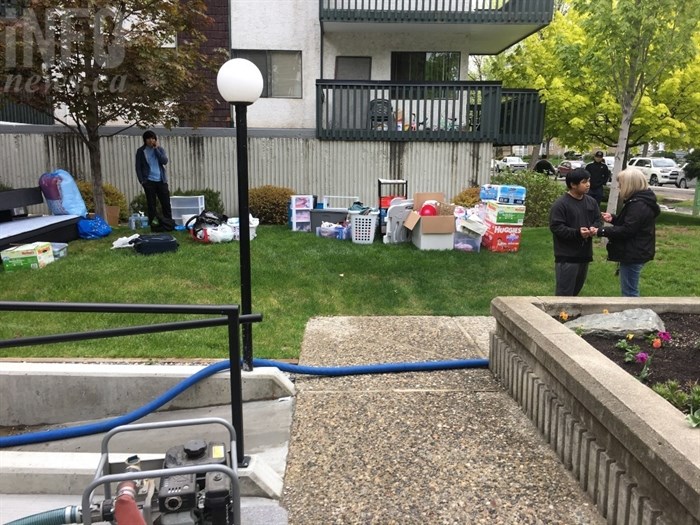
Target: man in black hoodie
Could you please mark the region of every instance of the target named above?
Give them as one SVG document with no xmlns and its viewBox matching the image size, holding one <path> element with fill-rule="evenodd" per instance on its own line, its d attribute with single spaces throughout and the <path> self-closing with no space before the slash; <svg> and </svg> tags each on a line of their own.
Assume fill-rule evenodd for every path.
<svg viewBox="0 0 700 525">
<path fill-rule="evenodd" d="M 641 171 L 635 168 L 629 168 L 619 173 L 617 178 L 620 188 L 620 197 L 623 201 L 623 206 L 619 214 L 602 213 L 603 220 L 613 226 L 605 226 L 597 231 L 598 236 L 608 238 L 607 250 L 609 260 L 618 262 L 621 291 L 623 297 L 638 297 L 640 274 L 645 263 L 655 257 L 655 221 L 660 212 L 655 193 L 649 189 L 646 177 Z"/>
<path fill-rule="evenodd" d="M 590 186 L 589 173 L 583 168 L 577 168 L 566 175 L 567 192 L 555 201 L 550 212 L 550 229 L 553 235 L 553 243 L 555 259 L 555 296 L 577 296 L 584 285 L 589 264 L 593 258 L 592 239 L 597 233 L 602 222 L 597 202 L 587 194 Z"/>
</svg>

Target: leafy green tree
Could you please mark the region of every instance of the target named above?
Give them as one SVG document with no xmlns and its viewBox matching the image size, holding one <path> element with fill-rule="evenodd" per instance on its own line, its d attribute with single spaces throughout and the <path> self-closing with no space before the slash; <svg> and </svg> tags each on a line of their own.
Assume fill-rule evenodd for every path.
<svg viewBox="0 0 700 525">
<path fill-rule="evenodd" d="M 0 19 L 0 69 L 5 72 L 2 95 L 6 99 L 28 105 L 48 114 L 79 136 L 88 148 L 96 212 L 104 215 L 104 205 L 99 128 L 115 121 L 124 123 L 124 129 L 136 125 L 144 127 L 160 124 L 170 127 L 184 120 L 194 125 L 209 112 L 212 102 L 203 96 L 192 101 L 192 93 L 202 93 L 205 79 L 201 68 L 212 67 L 212 59 L 202 54 L 200 46 L 204 39 L 201 30 L 209 21 L 204 0 L 189 0 L 185 2 L 154 2 L 150 0 L 86 0 L 30 0 L 24 3 L 21 17 Z"/>
<path fill-rule="evenodd" d="M 608 90 L 620 107 L 620 125 L 618 134 L 614 174 L 621 169 L 629 140 L 631 126 L 648 88 L 659 84 L 668 78 L 673 71 L 668 65 L 681 69 L 690 62 L 697 53 L 692 35 L 697 31 L 700 11 L 695 0 L 613 0 L 609 1 L 591 0 L 574 0 L 572 5 L 582 15 L 581 26 L 590 44 L 580 56 L 579 69 L 592 72 L 609 85 Z M 617 208 L 619 189 L 613 183 L 608 202 L 608 210 L 614 212 Z"/>
</svg>

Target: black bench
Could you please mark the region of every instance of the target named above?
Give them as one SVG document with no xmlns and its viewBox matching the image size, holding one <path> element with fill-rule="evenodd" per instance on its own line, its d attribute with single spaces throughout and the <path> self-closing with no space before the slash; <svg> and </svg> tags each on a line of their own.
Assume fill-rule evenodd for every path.
<svg viewBox="0 0 700 525">
<path fill-rule="evenodd" d="M 13 245 L 30 243 L 37 241 L 66 243 L 79 238 L 77 224 L 81 217 L 74 215 L 28 215 L 27 206 L 39 205 L 44 203 L 43 194 L 38 186 L 34 187 L 0 191 L 0 250 L 6 249 Z"/>
</svg>

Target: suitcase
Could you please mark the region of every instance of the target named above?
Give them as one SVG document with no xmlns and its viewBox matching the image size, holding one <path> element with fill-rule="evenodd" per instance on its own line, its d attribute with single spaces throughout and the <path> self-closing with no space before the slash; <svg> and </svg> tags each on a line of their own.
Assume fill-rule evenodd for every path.
<svg viewBox="0 0 700 525">
<path fill-rule="evenodd" d="M 149 234 L 141 235 L 132 241 L 135 251 L 138 253 L 146 255 L 169 252 L 173 252 L 177 250 L 179 245 L 177 241 L 171 234 L 159 233 L 157 234 Z"/>
</svg>

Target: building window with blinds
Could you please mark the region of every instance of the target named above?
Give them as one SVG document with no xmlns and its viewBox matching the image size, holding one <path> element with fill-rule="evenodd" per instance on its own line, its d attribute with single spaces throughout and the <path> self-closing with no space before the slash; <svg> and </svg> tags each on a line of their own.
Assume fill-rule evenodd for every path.
<svg viewBox="0 0 700 525">
<path fill-rule="evenodd" d="M 233 57 L 247 59 L 254 63 L 262 73 L 264 85 L 261 98 L 302 98 L 302 51 L 242 50 L 233 50 Z"/>
</svg>

